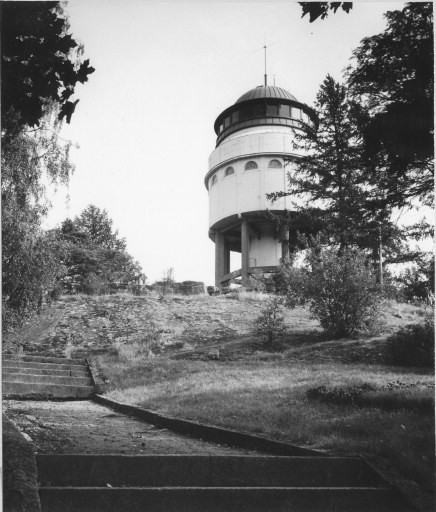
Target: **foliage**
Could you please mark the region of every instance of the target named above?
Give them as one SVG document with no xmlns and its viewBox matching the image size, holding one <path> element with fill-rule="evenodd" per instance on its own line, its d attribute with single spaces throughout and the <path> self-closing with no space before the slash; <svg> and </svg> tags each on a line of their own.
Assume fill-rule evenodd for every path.
<svg viewBox="0 0 436 512">
<path fill-rule="evenodd" d="M 384 32 L 364 39 L 353 54 L 355 60 L 348 70 L 348 83 L 351 95 L 364 106 L 366 114 L 360 121 L 367 156 L 373 163 L 370 176 L 375 187 L 382 181 L 386 193 L 384 199 L 385 204 L 400 206 L 407 204 L 414 198 L 419 198 L 430 204 L 433 190 L 433 166 L 432 161 L 434 154 L 433 129 L 434 120 L 433 107 L 434 84 L 433 67 L 433 8 L 430 2 L 407 3 L 403 10 L 386 12 L 387 26 Z M 380 164 L 384 170 L 384 176 L 380 172 Z"/>
<path fill-rule="evenodd" d="M 68 293 L 100 294 L 109 292 L 111 284 L 118 283 L 136 284 L 140 277 L 144 278 L 140 266 L 127 252 L 125 248 L 125 240 L 118 237 L 118 233 L 112 230 L 112 221 L 105 210 L 101 210 L 94 205 L 90 205 L 73 221 L 68 219 L 62 224 L 60 235 L 65 245 L 65 251 L 64 264 L 66 268 L 66 274 L 61 282 Z"/>
<path fill-rule="evenodd" d="M 309 20 L 311 23 L 320 17 L 322 20 L 326 18 L 332 9 L 335 14 L 339 8 L 340 8 L 347 13 L 352 9 L 353 3 L 351 2 L 299 2 L 303 10 L 302 17 L 309 13 Z"/>
<path fill-rule="evenodd" d="M 286 263 L 282 266 L 280 271 L 282 279 L 286 286 L 287 305 L 292 308 L 299 304 L 308 303 L 313 316 L 319 320 L 321 325 L 329 335 L 336 337 L 343 337 L 371 327 L 377 317 L 381 297 L 372 271 L 364 254 L 356 250 L 347 249 L 340 254 L 332 248 L 322 250 L 318 245 L 308 251 L 306 258 L 306 268 L 296 268 L 290 263 Z"/>
<path fill-rule="evenodd" d="M 262 312 L 255 321 L 255 332 L 261 336 L 268 345 L 272 345 L 285 330 L 284 322 L 284 318 L 282 310 L 283 302 L 283 298 L 274 296 L 268 300 L 268 301 Z"/>
<path fill-rule="evenodd" d="M 427 301 L 433 297 L 435 291 L 434 287 L 435 273 L 435 267 L 433 255 L 428 258 L 420 258 L 416 260 L 416 265 L 412 268 L 406 269 L 397 279 L 401 285 L 401 290 L 403 297 L 406 301 Z"/>
<path fill-rule="evenodd" d="M 289 245 L 290 253 L 307 247 L 307 236 L 319 235 L 325 245 L 339 245 L 340 253 L 347 247 L 356 246 L 370 254 L 375 268 L 382 259 L 386 263 L 412 260 L 416 255 L 409 251 L 406 242 L 409 238 L 419 239 L 429 235 L 432 229 L 428 223 L 422 222 L 408 228 L 401 228 L 391 220 L 394 205 L 388 200 L 390 183 L 388 168 L 390 164 L 387 158 L 369 158 L 366 149 L 362 132 L 362 119 L 368 117 L 364 107 L 349 97 L 345 86 L 335 81 L 331 76 L 327 76 L 320 88 L 315 105 L 319 120 L 318 130 L 296 134 L 294 146 L 301 157 L 294 161 L 288 160 L 288 187 L 286 191 L 267 194 L 268 198 L 273 201 L 284 196 L 290 196 L 294 199 L 293 211 L 272 215 L 280 232 L 285 225 L 289 234 Z"/>
<path fill-rule="evenodd" d="M 79 216 L 75 218 L 74 223 L 76 229 L 87 236 L 88 239 L 92 244 L 105 249 L 114 250 L 119 250 L 123 251 L 126 247 L 126 243 L 124 238 L 119 238 L 118 231 L 113 231 L 113 221 L 109 218 L 106 210 L 102 210 L 92 204 L 90 204 L 83 210 Z"/>
<path fill-rule="evenodd" d="M 401 329 L 396 333 L 388 338 L 387 342 L 386 363 L 401 366 L 412 366 L 434 368 L 435 354 L 435 346 L 434 323 L 428 320 L 423 324 L 410 324 Z"/>
<path fill-rule="evenodd" d="M 45 233 L 39 229 L 38 222 L 31 223 L 31 211 L 16 210 L 12 212 L 3 207 L 2 230 L 2 323 L 3 333 L 7 332 L 15 325 L 21 323 L 22 319 L 34 313 L 39 313 L 44 303 L 51 300 L 57 293 L 59 286 L 59 280 L 65 271 L 61 263 L 62 247 L 54 233 Z"/>
<path fill-rule="evenodd" d="M 77 81 L 84 82 L 92 71 L 87 62 L 81 62 L 82 50 L 68 33 L 68 23 L 58 2 L 2 2 L 0 6 L 1 11 L 2 73 L 2 139 L 1 156 L 2 178 L 2 274 L 3 282 L 2 299 L 4 332 L 22 322 L 25 317 L 40 310 L 44 302 L 56 297 L 60 290 L 60 281 L 65 271 L 62 264 L 63 244 L 55 232 L 43 233 L 41 222 L 49 207 L 43 182 L 66 183 L 74 169 L 68 158 L 72 143 L 59 138 L 62 118 L 66 117 L 68 123 L 78 99 L 73 104 L 69 99 L 73 94 Z"/>
<path fill-rule="evenodd" d="M 287 194 L 303 201 L 294 205 L 301 220 L 301 232 L 315 232 L 322 229 L 326 241 L 340 245 L 341 250 L 350 245 L 358 243 L 359 235 L 371 231 L 369 223 L 375 219 L 364 210 L 366 192 L 363 187 L 364 179 L 361 172 L 363 163 L 362 150 L 356 117 L 357 106 L 348 100 L 345 86 L 337 82 L 329 74 L 322 84 L 318 93 L 315 106 L 319 119 L 318 132 L 311 131 L 295 135 L 295 149 L 304 156 L 292 163 L 288 175 L 288 191 L 269 194 L 267 198 L 274 200 Z M 297 245 L 298 239 L 292 242 L 293 248 Z M 285 222 L 291 226 L 293 218 Z M 305 224 L 311 229 L 306 229 Z"/>
<path fill-rule="evenodd" d="M 72 166 L 69 161 L 70 142 L 58 142 L 56 132 L 59 128 L 58 123 L 52 123 L 53 113 L 48 113 L 41 121 L 41 127 L 36 131 L 23 130 L 14 137 L 4 141 L 1 154 L 2 174 L 2 231 L 3 325 L 6 330 L 18 323 L 25 317 L 41 309 L 43 302 L 56 295 L 60 279 L 64 272 L 61 262 L 62 248 L 60 242 L 53 233 L 44 233 L 40 227 L 41 221 L 48 208 L 42 180 L 44 176 L 54 183 L 66 183 L 72 171 Z M 50 131 L 46 129 L 50 124 L 56 130 Z"/>
<path fill-rule="evenodd" d="M 15 134 L 26 126 L 38 126 L 48 103 L 56 103 L 60 109 L 58 116 L 61 121 L 64 117 L 69 122 L 79 100 L 71 101 L 77 82 L 84 83 L 94 70 L 89 64 L 89 60 L 82 60 L 83 49 L 68 32 L 69 25 L 59 2 L 1 2 L 1 29 L 2 61 L 1 65 L 2 85 L 1 97 L 2 109 L 2 130 L 10 135 Z"/>
</svg>

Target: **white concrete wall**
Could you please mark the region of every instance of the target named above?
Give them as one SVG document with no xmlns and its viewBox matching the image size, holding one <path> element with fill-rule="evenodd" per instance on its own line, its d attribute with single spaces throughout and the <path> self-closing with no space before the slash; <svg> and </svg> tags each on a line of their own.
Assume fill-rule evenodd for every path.
<svg viewBox="0 0 436 512">
<path fill-rule="evenodd" d="M 225 176 L 225 170 L 228 166 L 227 164 L 217 167 L 214 173 L 209 178 L 209 227 L 220 220 L 234 214 L 241 214 L 245 212 L 272 209 L 286 209 L 291 207 L 291 201 L 289 197 L 282 198 L 273 203 L 266 198 L 266 194 L 286 190 L 287 186 L 287 172 L 293 168 L 290 166 L 284 167 L 283 158 L 278 155 L 271 155 L 265 156 L 257 154 L 251 156 L 234 160 L 231 164 L 235 171 L 233 175 Z M 268 168 L 269 162 L 274 159 L 281 161 L 283 168 Z M 245 170 L 245 164 L 251 160 L 256 161 L 258 169 Z M 212 185 L 212 179 L 216 175 L 218 180 Z"/>
<path fill-rule="evenodd" d="M 214 168 L 232 160 L 233 159 L 268 152 L 280 155 L 299 155 L 293 148 L 292 143 L 296 130 L 290 127 L 280 126 L 262 126 L 258 127 L 248 128 L 237 132 L 231 135 L 222 142 L 211 154 L 209 158 L 209 170 L 213 170 Z"/>
</svg>

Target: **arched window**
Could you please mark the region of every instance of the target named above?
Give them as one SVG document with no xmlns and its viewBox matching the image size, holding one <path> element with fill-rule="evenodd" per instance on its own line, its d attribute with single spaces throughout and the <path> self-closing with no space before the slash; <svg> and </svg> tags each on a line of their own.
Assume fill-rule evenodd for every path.
<svg viewBox="0 0 436 512">
<path fill-rule="evenodd" d="M 212 177 L 211 182 L 212 187 L 217 181 L 217 179 L 218 179 L 216 174 Z"/>
<path fill-rule="evenodd" d="M 276 159 L 274 159 L 270 161 L 268 167 L 271 168 L 282 168 L 282 165 L 280 161 Z"/>
<path fill-rule="evenodd" d="M 234 172 L 235 172 L 233 167 L 230 166 L 226 168 L 225 172 L 225 176 L 228 176 L 234 174 Z"/>
<path fill-rule="evenodd" d="M 248 161 L 245 165 L 245 170 L 257 169 L 258 167 L 256 162 L 254 161 Z"/>
</svg>

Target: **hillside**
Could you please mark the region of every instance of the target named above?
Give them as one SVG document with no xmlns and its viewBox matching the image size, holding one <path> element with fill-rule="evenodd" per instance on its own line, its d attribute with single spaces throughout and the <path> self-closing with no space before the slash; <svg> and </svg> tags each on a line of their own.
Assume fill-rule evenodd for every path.
<svg viewBox="0 0 436 512">
<path fill-rule="evenodd" d="M 4 340 L 3 350 L 13 353 L 21 351 L 31 354 L 42 353 L 53 356 L 78 357 L 117 352 L 128 346 L 144 347 L 151 340 L 155 342 L 155 354 L 168 354 L 176 350 L 227 348 L 227 354 L 241 351 L 245 353 L 262 350 L 259 339 L 252 334 L 253 322 L 262 310 L 267 296 L 248 294 L 218 296 L 167 297 L 161 298 L 153 295 L 138 297 L 123 294 L 99 296 L 76 295 L 62 297 L 39 316 L 27 322 Z M 377 358 L 386 336 L 406 324 L 420 321 L 425 313 L 421 308 L 391 301 L 385 303 L 377 332 L 369 337 L 330 341 L 324 339 L 318 322 L 310 317 L 306 309 L 285 310 L 286 333 L 281 342 L 282 351 L 289 356 L 313 360 L 318 357 L 353 361 Z"/>
<path fill-rule="evenodd" d="M 169 415 L 253 433 L 338 454 L 356 454 L 364 456 L 389 478 L 405 489 L 422 510 L 432 510 L 434 483 L 434 376 L 430 369 L 393 367 L 385 364 L 385 342 L 388 335 L 406 324 L 421 322 L 426 313 L 423 308 L 391 301 L 385 302 L 376 332 L 359 337 L 331 340 L 325 338 L 316 320 L 312 319 L 304 308 L 285 311 L 286 332 L 273 347 L 268 347 L 253 331 L 253 322 L 265 305 L 266 296 L 245 293 L 214 297 L 203 296 L 187 297 L 150 295 L 143 297 L 120 295 L 95 297 L 85 296 L 65 296 L 5 340 L 3 352 L 75 357 L 94 355 L 100 363 L 108 395 L 116 400 L 137 405 Z"/>
</svg>

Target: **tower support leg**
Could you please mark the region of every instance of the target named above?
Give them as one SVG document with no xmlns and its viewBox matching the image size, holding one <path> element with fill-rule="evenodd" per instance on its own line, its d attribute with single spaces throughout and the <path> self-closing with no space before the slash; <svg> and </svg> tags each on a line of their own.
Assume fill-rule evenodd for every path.
<svg viewBox="0 0 436 512">
<path fill-rule="evenodd" d="M 216 232 L 215 235 L 215 287 L 221 287 L 221 279 L 225 274 L 225 265 L 226 261 L 225 254 L 225 241 L 223 233 Z"/>
<path fill-rule="evenodd" d="M 248 285 L 248 281 L 249 277 L 248 273 L 249 261 L 249 229 L 247 220 L 243 218 L 241 225 L 241 270 L 242 286 L 247 287 Z"/>
<path fill-rule="evenodd" d="M 230 272 L 230 251 L 227 246 L 227 243 L 225 243 L 224 246 L 224 275 L 229 274 Z"/>
<path fill-rule="evenodd" d="M 289 258 L 289 226 L 285 225 L 281 228 L 282 249 L 282 263 L 287 259 Z"/>
</svg>

